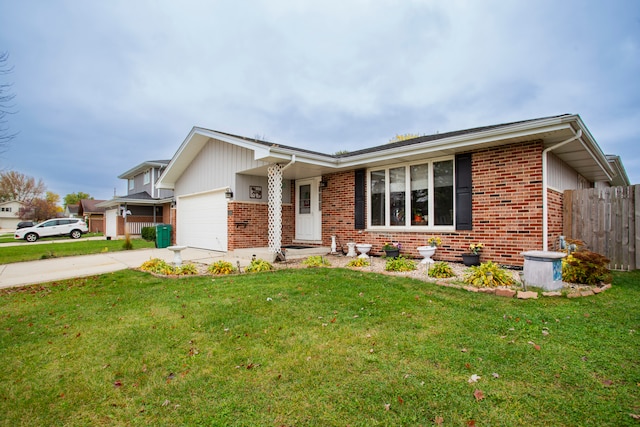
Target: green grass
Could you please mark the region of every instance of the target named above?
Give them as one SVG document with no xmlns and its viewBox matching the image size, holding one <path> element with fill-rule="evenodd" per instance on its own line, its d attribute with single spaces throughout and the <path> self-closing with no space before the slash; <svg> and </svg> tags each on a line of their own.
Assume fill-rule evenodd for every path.
<svg viewBox="0 0 640 427">
<path fill-rule="evenodd" d="M 441 287 L 426 282 L 350 270 L 319 268 L 233 276 L 165 279 L 130 270 L 99 276 L 0 292 L 1 425 L 124 425 L 337 426 L 442 425 L 549 426 L 635 426 L 639 423 L 628 414 L 640 414 L 640 302 L 640 272 L 616 274 L 613 288 L 592 298 L 524 300 L 508 299 Z M 467 382 L 474 373 L 482 378 L 476 383 Z"/>
<path fill-rule="evenodd" d="M 123 250 L 124 240 L 92 240 L 80 239 L 80 240 L 61 243 L 39 244 L 29 244 L 29 243 L 13 246 L 6 246 L 0 245 L 0 264 L 6 264 L 16 262 L 28 261 L 54 257 L 60 257 L 110 252 Z M 151 248 L 155 247 L 155 243 L 146 241 L 141 239 L 132 239 L 133 249 Z"/>
</svg>

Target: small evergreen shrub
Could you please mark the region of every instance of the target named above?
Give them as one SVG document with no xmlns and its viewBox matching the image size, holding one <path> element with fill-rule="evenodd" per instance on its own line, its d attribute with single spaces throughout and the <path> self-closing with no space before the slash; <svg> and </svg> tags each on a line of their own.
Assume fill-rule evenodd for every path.
<svg viewBox="0 0 640 427">
<path fill-rule="evenodd" d="M 406 258 L 402 256 L 395 258 L 391 258 L 386 261 L 385 268 L 386 271 L 394 271 L 401 272 L 412 271 L 416 269 L 416 262 L 412 260 Z"/>
<path fill-rule="evenodd" d="M 144 240 L 149 241 L 155 241 L 156 239 L 156 228 L 154 227 L 143 227 L 141 231 L 141 236 Z"/>
<path fill-rule="evenodd" d="M 346 266 L 349 267 L 355 267 L 359 268 L 369 266 L 370 264 L 367 258 L 355 258 L 347 263 Z"/>
<path fill-rule="evenodd" d="M 611 283 L 612 277 L 610 271 L 607 266 L 611 260 L 600 254 L 586 250 L 577 251 L 572 253 L 563 259 L 562 279 L 566 282 L 579 284 L 596 285 L 602 282 Z"/>
<path fill-rule="evenodd" d="M 436 278 L 449 278 L 455 276 L 452 268 L 446 262 L 441 261 L 434 263 L 434 264 L 428 271 L 428 276 Z"/>
<path fill-rule="evenodd" d="M 329 261 L 325 258 L 322 256 L 317 255 L 315 256 L 310 256 L 304 260 L 303 261 L 302 263 L 308 267 L 306 268 L 323 267 L 327 267 L 331 265 Z"/>
<path fill-rule="evenodd" d="M 248 273 L 252 273 L 268 271 L 272 271 L 275 269 L 274 268 L 271 263 L 261 259 L 255 259 L 251 261 L 250 265 L 246 267 L 245 271 Z"/>
<path fill-rule="evenodd" d="M 487 261 L 477 266 L 471 266 L 463 279 L 464 283 L 477 287 L 487 287 L 510 286 L 514 284 L 515 282 L 511 274 L 507 271 L 491 261 Z"/>
<path fill-rule="evenodd" d="M 233 264 L 227 261 L 221 260 L 209 265 L 207 271 L 210 273 L 216 275 L 222 275 L 233 274 L 238 270 L 233 266 Z"/>
</svg>

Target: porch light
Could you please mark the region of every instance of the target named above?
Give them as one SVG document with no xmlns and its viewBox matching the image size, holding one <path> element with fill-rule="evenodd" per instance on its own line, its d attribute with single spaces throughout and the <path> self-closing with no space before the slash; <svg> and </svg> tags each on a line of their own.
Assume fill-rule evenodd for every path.
<svg viewBox="0 0 640 427">
<path fill-rule="evenodd" d="M 225 193 L 225 197 L 228 199 L 232 199 L 233 197 L 233 193 L 230 188 L 228 188 Z"/>
<path fill-rule="evenodd" d="M 320 181 L 320 188 L 326 188 L 328 186 L 328 182 L 324 179 Z"/>
</svg>

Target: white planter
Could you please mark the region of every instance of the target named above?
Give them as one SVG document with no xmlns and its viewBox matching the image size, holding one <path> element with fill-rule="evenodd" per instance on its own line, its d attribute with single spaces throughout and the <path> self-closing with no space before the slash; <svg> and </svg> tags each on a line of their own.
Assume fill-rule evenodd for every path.
<svg viewBox="0 0 640 427">
<path fill-rule="evenodd" d="M 432 263 L 434 262 L 431 258 L 435 253 L 437 247 L 435 246 L 421 246 L 417 248 L 417 249 L 420 255 L 424 257 L 424 259 L 420 262 L 423 264 Z"/>
<path fill-rule="evenodd" d="M 372 248 L 372 244 L 356 244 L 356 248 L 360 253 L 359 258 L 369 258 L 368 253 L 371 249 Z"/>
</svg>

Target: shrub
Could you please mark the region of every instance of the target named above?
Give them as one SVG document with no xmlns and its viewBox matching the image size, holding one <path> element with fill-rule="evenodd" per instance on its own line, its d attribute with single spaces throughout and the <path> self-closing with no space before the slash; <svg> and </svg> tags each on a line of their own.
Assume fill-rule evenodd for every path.
<svg viewBox="0 0 640 427">
<path fill-rule="evenodd" d="M 144 240 L 149 241 L 155 241 L 156 239 L 156 227 L 143 227 L 141 230 L 141 236 Z"/>
<path fill-rule="evenodd" d="M 317 255 L 315 256 L 310 256 L 303 261 L 302 263 L 308 267 L 306 268 L 321 267 L 327 267 L 331 265 L 329 261 L 322 256 Z"/>
<path fill-rule="evenodd" d="M 395 271 L 400 272 L 411 271 L 416 269 L 416 265 L 415 261 L 406 258 L 402 256 L 395 258 L 391 258 L 386 261 L 385 268 L 386 271 Z"/>
<path fill-rule="evenodd" d="M 185 264 L 180 267 L 178 267 L 174 268 L 175 274 L 182 275 L 197 275 L 198 273 L 197 267 L 194 264 L 190 263 L 189 264 Z"/>
<path fill-rule="evenodd" d="M 610 271 L 607 267 L 610 260 L 604 256 L 597 253 L 586 250 L 580 250 L 582 251 L 574 252 L 563 259 L 562 279 L 566 282 L 579 284 L 594 285 L 604 282 L 610 283 L 612 279 Z"/>
<path fill-rule="evenodd" d="M 157 274 L 168 275 L 175 274 L 175 268 L 162 259 L 157 258 L 153 258 L 143 263 L 140 268 L 141 270 L 146 271 Z"/>
<path fill-rule="evenodd" d="M 428 271 L 428 276 L 438 278 L 447 278 L 455 276 L 455 274 L 450 266 L 445 262 L 441 261 L 435 263 Z"/>
<path fill-rule="evenodd" d="M 270 271 L 274 270 L 274 268 L 271 263 L 261 259 L 255 259 L 251 261 L 250 265 L 246 267 L 245 271 L 248 273 L 262 272 L 266 271 Z"/>
<path fill-rule="evenodd" d="M 238 270 L 233 266 L 233 264 L 227 261 L 221 260 L 210 265 L 207 270 L 210 273 L 216 275 L 225 275 L 234 273 Z"/>
<path fill-rule="evenodd" d="M 131 241 L 131 238 L 128 232 L 125 235 L 125 239 L 122 247 L 123 247 L 124 250 L 131 250 L 133 249 L 133 245 Z"/>
<path fill-rule="evenodd" d="M 514 280 L 509 272 L 491 261 L 488 261 L 478 266 L 474 266 L 470 267 L 464 278 L 464 283 L 477 287 L 486 287 L 509 286 L 514 285 Z"/>
<path fill-rule="evenodd" d="M 357 268 L 368 266 L 370 265 L 368 259 L 364 258 L 355 258 L 347 263 L 346 266 L 349 267 L 359 267 Z"/>
</svg>

